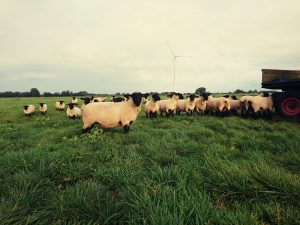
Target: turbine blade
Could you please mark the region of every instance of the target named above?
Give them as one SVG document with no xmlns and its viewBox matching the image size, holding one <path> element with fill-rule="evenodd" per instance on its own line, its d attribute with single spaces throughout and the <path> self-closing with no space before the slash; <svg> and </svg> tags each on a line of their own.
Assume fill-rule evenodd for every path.
<svg viewBox="0 0 300 225">
<path fill-rule="evenodd" d="M 166 42 L 170 49 L 170 50 L 174 57 L 176 56 L 175 53 L 172 48 L 169 42 L 168 41 Z"/>
</svg>

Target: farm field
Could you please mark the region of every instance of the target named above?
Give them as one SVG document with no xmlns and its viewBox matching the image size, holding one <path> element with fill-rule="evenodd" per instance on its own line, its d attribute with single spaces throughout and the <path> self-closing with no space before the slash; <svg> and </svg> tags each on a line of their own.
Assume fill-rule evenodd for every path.
<svg viewBox="0 0 300 225">
<path fill-rule="evenodd" d="M 68 120 L 65 112 L 55 111 L 54 102 L 59 99 L 69 102 L 70 97 L 58 97 L 42 98 L 0 98 L 0 192 L 1 196 L 0 209 L 0 224 L 159 224 L 163 225 L 208 224 L 300 224 L 300 121 L 286 121 L 274 115 L 273 120 L 255 119 L 246 119 L 238 117 L 196 116 L 187 116 L 183 113 L 170 119 L 164 118 L 148 119 L 142 110 L 137 121 L 130 129 L 129 134 L 124 134 L 122 128 L 103 130 L 96 128 L 86 135 L 81 134 L 82 120 Z M 26 104 L 36 104 L 36 114 L 31 117 L 24 117 L 22 106 Z M 44 116 L 38 113 L 38 102 L 48 103 L 48 113 Z"/>
</svg>

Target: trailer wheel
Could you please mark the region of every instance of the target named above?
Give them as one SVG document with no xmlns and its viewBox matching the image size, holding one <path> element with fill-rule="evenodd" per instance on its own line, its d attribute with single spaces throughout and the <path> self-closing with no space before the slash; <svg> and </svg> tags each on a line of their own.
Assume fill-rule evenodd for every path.
<svg viewBox="0 0 300 225">
<path fill-rule="evenodd" d="M 276 107 L 277 105 L 276 110 L 279 114 L 281 116 L 287 118 L 294 118 L 300 116 L 300 97 L 299 93 L 292 93 L 284 92 L 277 96 L 277 97 L 276 103 L 277 101 Z"/>
</svg>

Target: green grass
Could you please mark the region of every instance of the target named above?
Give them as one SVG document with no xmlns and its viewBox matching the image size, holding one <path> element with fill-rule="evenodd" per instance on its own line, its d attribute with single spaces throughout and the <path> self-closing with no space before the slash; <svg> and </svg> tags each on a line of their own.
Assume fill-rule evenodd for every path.
<svg viewBox="0 0 300 225">
<path fill-rule="evenodd" d="M 275 116 L 271 121 L 260 119 L 242 119 L 237 117 L 189 116 L 183 115 L 168 119 L 164 118 L 146 119 L 143 111 L 127 136 L 121 128 L 103 130 L 97 128 L 87 135 L 81 135 L 82 120 L 68 120 L 65 112 L 54 111 L 54 103 L 57 98 L 19 98 L 17 99 L 0 99 L 0 192 L 1 196 L 0 209 L 0 224 L 160 224 L 164 225 L 173 224 L 296 224 L 300 224 L 300 123 L 285 121 Z M 45 117 L 37 113 L 31 118 L 23 116 L 22 105 L 34 103 L 37 107 L 38 102 L 48 103 L 48 113 Z"/>
</svg>

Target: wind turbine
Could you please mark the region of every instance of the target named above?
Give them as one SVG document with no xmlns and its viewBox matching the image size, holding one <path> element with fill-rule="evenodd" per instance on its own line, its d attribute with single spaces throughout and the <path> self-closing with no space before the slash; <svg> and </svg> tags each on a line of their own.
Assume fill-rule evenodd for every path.
<svg viewBox="0 0 300 225">
<path fill-rule="evenodd" d="M 186 57 L 191 58 L 192 56 L 177 55 L 176 55 L 171 46 L 169 42 L 167 42 L 168 45 L 170 49 L 173 56 L 174 68 L 173 84 L 173 90 L 175 93 L 175 72 L 176 74 L 175 70 L 176 58 L 182 57 Z"/>
</svg>

